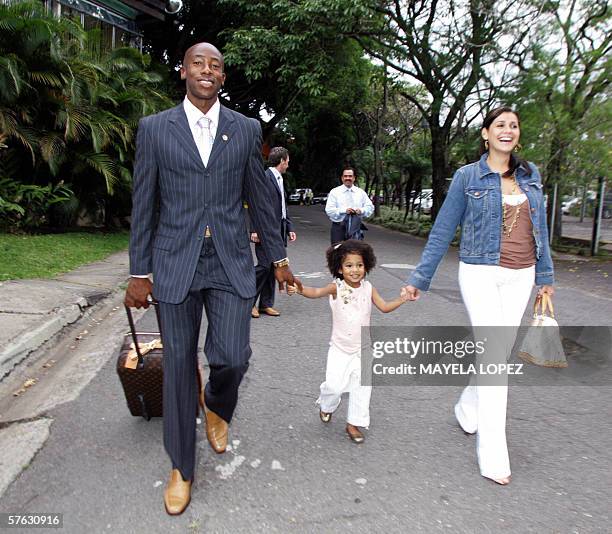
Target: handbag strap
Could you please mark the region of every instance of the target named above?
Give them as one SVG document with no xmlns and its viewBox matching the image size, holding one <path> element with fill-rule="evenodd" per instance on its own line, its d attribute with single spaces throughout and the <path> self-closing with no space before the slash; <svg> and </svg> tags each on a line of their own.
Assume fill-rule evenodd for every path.
<svg viewBox="0 0 612 534">
<path fill-rule="evenodd" d="M 554 319 L 554 308 L 551 297 L 546 293 L 537 296 L 534 303 L 534 309 L 533 314 L 534 318 L 540 315 L 542 316 L 547 315 Z"/>
<path fill-rule="evenodd" d="M 549 294 L 545 293 L 544 293 L 542 298 L 543 302 L 543 314 L 544 312 L 544 308 L 545 306 L 551 318 L 555 317 L 554 313 L 554 309 L 551 296 Z"/>
<path fill-rule="evenodd" d="M 533 318 L 537 318 L 538 316 L 542 315 L 542 297 L 539 293 L 534 301 L 533 310 Z"/>
<path fill-rule="evenodd" d="M 138 339 L 138 335 L 136 331 L 132 313 L 131 308 L 126 305 L 124 305 L 126 312 L 134 345 L 138 358 L 138 365 L 142 367 L 144 360 L 139 347 Z M 160 333 L 160 337 L 162 336 L 161 329 L 161 322 L 159 308 L 157 301 L 149 301 L 154 307 L 156 315 L 158 326 Z"/>
</svg>

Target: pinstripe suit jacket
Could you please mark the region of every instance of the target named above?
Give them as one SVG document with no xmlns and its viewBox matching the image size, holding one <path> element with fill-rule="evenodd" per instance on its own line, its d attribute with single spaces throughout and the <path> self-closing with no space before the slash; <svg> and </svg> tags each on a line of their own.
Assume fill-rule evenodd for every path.
<svg viewBox="0 0 612 534">
<path fill-rule="evenodd" d="M 274 190 L 275 194 L 270 198 L 272 210 L 278 231 L 280 232 L 281 228 L 282 212 L 282 199 L 281 194 L 285 197 L 286 215 L 286 229 L 287 233 L 293 231 L 292 221 L 289 216 L 288 209 L 287 195 L 286 194 L 284 188 L 283 189 L 282 194 L 278 186 L 278 182 L 276 177 L 270 168 L 266 168 L 265 173 L 270 182 L 270 183 Z M 251 223 L 251 232 L 256 232 L 258 231 L 252 220 Z M 286 235 L 284 245 L 286 246 Z"/>
<path fill-rule="evenodd" d="M 257 121 L 221 106 L 217 131 L 207 167 L 203 164 L 181 103 L 176 107 L 141 119 L 137 135 L 133 185 L 133 201 L 130 244 L 130 272 L 133 276 L 153 273 L 155 298 L 161 301 L 176 304 L 183 301 L 191 285 L 204 241 L 205 227 L 210 227 L 215 248 L 229 280 L 237 294 L 244 298 L 254 297 L 256 293 L 254 268 L 248 238 L 243 200 L 247 200 L 251 219 L 258 229 L 266 254 L 275 261 L 287 256 L 270 201 L 274 192 L 264 170 L 261 153 L 261 128 Z"/>
<path fill-rule="evenodd" d="M 270 168 L 267 168 L 265 172 L 267 177 L 274 188 L 276 194 L 272 197 L 271 202 L 273 209 L 275 220 L 278 221 L 277 226 L 281 227 L 279 224 L 282 218 L 282 194 L 285 198 L 285 206 L 288 208 L 287 196 L 284 190 L 281 192 L 278 186 L 278 182 L 276 177 Z M 293 231 L 292 223 L 287 208 L 286 210 L 286 216 L 287 232 Z"/>
</svg>

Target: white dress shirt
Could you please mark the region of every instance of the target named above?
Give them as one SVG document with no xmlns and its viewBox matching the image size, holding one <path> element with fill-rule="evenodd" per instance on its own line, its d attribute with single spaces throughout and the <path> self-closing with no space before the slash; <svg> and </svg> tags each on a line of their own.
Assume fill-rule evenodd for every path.
<svg viewBox="0 0 612 534">
<path fill-rule="evenodd" d="M 283 178 L 281 174 L 276 167 L 269 167 L 269 168 L 276 178 L 277 185 L 280 191 L 281 196 L 282 212 L 282 218 L 286 220 L 286 207 L 284 191 Z"/>
<path fill-rule="evenodd" d="M 210 130 L 212 138 L 215 138 L 219 123 L 220 103 L 218 98 L 206 114 L 202 113 L 186 96 L 183 103 L 184 109 L 187 117 L 188 123 L 204 165 L 208 165 L 208 159 L 213 146 L 207 147 L 203 142 L 201 128 L 197 123 L 203 116 L 210 120 Z"/>
<path fill-rule="evenodd" d="M 351 188 L 348 188 L 343 184 L 329 191 L 325 211 L 332 222 L 342 222 L 346 216 L 346 208 L 361 209 L 361 216 L 365 218 L 371 216 L 374 210 L 374 206 L 365 191 L 353 185 Z"/>
</svg>

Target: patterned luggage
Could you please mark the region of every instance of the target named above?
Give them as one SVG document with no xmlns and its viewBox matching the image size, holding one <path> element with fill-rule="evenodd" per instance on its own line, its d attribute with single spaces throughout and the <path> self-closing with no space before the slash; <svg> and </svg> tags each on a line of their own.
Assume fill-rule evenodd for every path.
<svg viewBox="0 0 612 534">
<path fill-rule="evenodd" d="M 151 417 L 163 417 L 162 399 L 163 373 L 162 367 L 163 349 L 161 341 L 161 325 L 158 306 L 155 306 L 158 324 L 160 332 L 136 332 L 131 311 L 126 305 L 126 310 L 131 332 L 126 335 L 117 362 L 117 370 L 131 415 L 140 416 L 150 421 Z"/>
</svg>

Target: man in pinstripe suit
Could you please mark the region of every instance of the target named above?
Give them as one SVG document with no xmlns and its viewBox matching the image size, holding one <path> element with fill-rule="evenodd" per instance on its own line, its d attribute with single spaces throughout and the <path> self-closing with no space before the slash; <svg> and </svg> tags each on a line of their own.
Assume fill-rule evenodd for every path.
<svg viewBox="0 0 612 534">
<path fill-rule="evenodd" d="M 291 220 L 287 212 L 287 202 L 282 175 L 287 171 L 290 159 L 288 149 L 278 146 L 271 149 L 268 158 L 269 166 L 266 170 L 266 175 L 269 179 L 276 193 L 271 199 L 278 230 L 286 247 L 288 239 L 295 242 L 297 236 L 293 229 Z M 251 314 L 254 319 L 260 317 L 260 312 L 272 316 L 279 316 L 280 312 L 273 308 L 275 297 L 275 280 L 272 263 L 268 260 L 262 247 L 256 231 L 252 230 L 251 235 L 251 240 L 256 243 L 255 251 L 258 262 L 256 269 L 256 280 L 258 293 Z M 256 304 L 259 297 L 259 310 Z"/>
<path fill-rule="evenodd" d="M 250 216 L 257 228 L 267 256 L 273 260 L 278 285 L 300 283 L 292 275 L 269 200 L 273 192 L 264 172 L 261 153 L 261 129 L 259 123 L 220 105 L 217 95 L 225 79 L 223 55 L 209 43 L 198 43 L 186 51 L 180 77 L 186 81 L 186 98 L 179 106 L 142 119 L 138 130 L 134 171 L 132 222 L 130 245 L 130 277 L 125 300 L 127 306 L 147 307 L 149 294 L 159 302 L 164 346 L 164 382 L 163 386 L 164 444 L 172 462 L 170 480 L 164 493 L 166 511 L 173 515 L 182 513 L 189 503 L 195 466 L 196 421 L 199 392 L 197 376 L 197 345 L 203 307 L 206 311 L 208 325 L 204 349 L 210 366 L 209 380 L 200 398 L 205 412 L 207 437 L 215 452 L 222 453 L 226 449 L 228 426 L 237 403 L 238 387 L 247 369 L 251 350 L 249 344 L 251 308 L 256 291 L 255 277 L 242 200 L 248 200 Z M 147 276 L 152 273 L 154 284 Z"/>
</svg>

